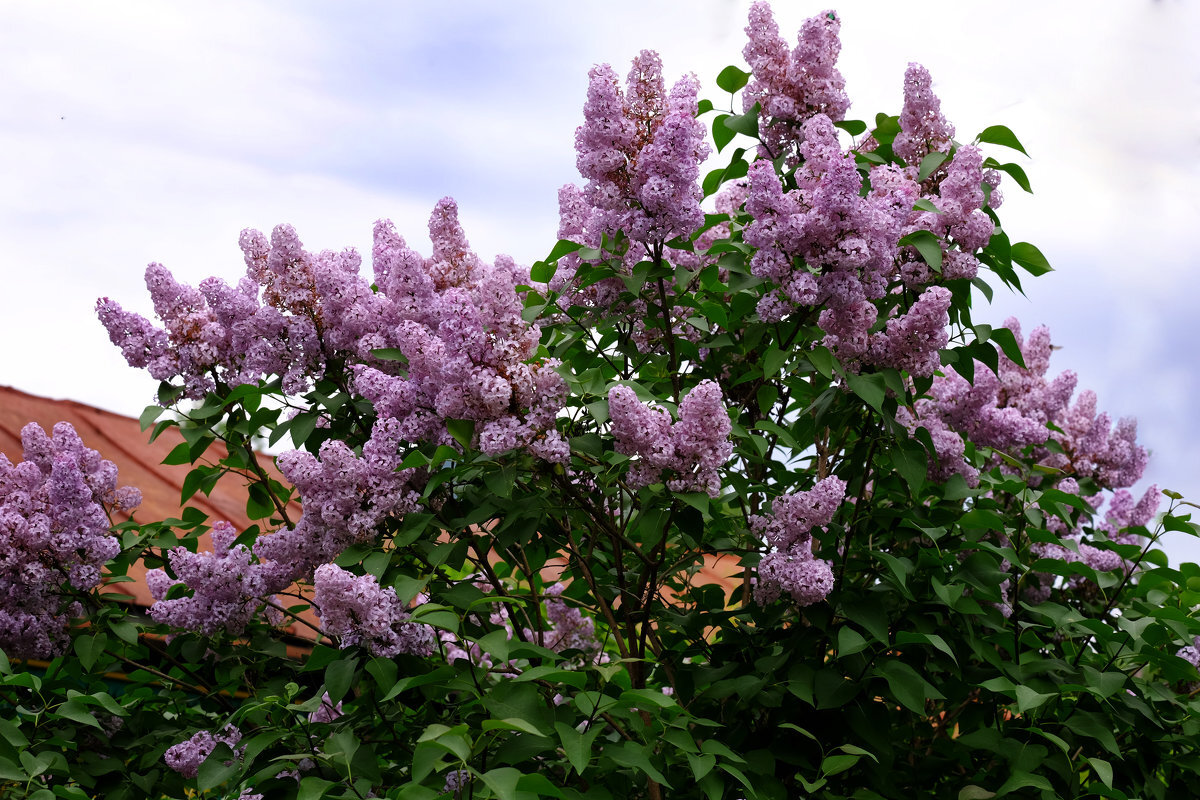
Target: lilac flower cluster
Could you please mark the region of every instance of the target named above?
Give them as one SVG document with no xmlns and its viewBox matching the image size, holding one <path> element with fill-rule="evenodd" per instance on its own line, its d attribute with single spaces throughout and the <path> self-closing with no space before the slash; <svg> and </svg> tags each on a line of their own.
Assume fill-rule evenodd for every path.
<svg viewBox="0 0 1200 800">
<path fill-rule="evenodd" d="M 719 385 L 708 379 L 698 385 L 679 403 L 679 419 L 673 425 L 668 411 L 641 403 L 631 388 L 621 385 L 613 386 L 608 394 L 609 411 L 617 452 L 639 457 L 628 473 L 627 480 L 631 487 L 638 488 L 660 481 L 665 470 L 670 474 L 667 485 L 673 492 L 704 491 L 714 498 L 720 494 L 721 484 L 718 470 L 733 454 L 729 436 L 732 428 Z"/>
<path fill-rule="evenodd" d="M 253 560 L 251 551 L 243 545 L 234 545 L 238 531 L 229 522 L 217 521 L 211 532 L 212 552 L 194 553 L 183 547 L 174 547 L 168 554 L 168 561 L 176 579 L 171 579 L 163 569 L 149 570 L 146 575 L 146 583 L 155 602 L 150 609 L 150 615 L 157 622 L 211 636 L 220 631 L 235 635 L 240 634 L 262 608 L 265 598 L 285 587 L 272 582 L 269 572 L 260 564 Z M 191 595 L 165 600 L 171 587 L 181 583 L 191 590 Z"/>
<path fill-rule="evenodd" d="M 634 60 L 623 95 L 615 71 L 607 64 L 594 67 L 589 74 L 588 99 L 584 107 L 585 123 L 576 130 L 577 168 L 588 183 L 582 195 L 591 207 L 585 227 L 595 235 L 622 230 L 636 242 L 661 244 L 678 236 L 687 236 L 702 225 L 704 217 L 700 208 L 699 165 L 709 153 L 704 126 L 696 120 L 698 83 L 693 76 L 684 76 L 666 94 L 658 54 L 643 50 Z"/>
<path fill-rule="evenodd" d="M 795 173 L 797 188 L 786 193 L 772 162 L 761 158 L 750 167 L 750 187 L 745 209 L 754 220 L 743 230 L 744 241 L 757 249 L 750 263 L 754 275 L 771 281 L 779 288 L 763 296 L 758 309 L 763 321 L 779 321 L 795 307 L 823 307 L 817 321 L 826 333 L 825 342 L 846 363 L 865 362 L 914 370 L 914 374 L 930 375 L 937 365 L 937 351 L 947 343 L 949 293 L 939 287 L 930 287 L 909 310 L 907 319 L 895 320 L 882 332 L 870 334 L 879 314 L 873 302 L 884 298 L 896 269 L 900 239 L 913 225 L 911 207 L 917 193 L 911 181 L 893 169 L 882 172 L 883 179 L 865 196 L 861 195 L 862 181 L 851 154 L 842 150 L 829 117 L 817 114 L 804 124 L 803 164 Z"/>
<path fill-rule="evenodd" d="M 800 29 L 796 48 L 792 52 L 780 34 L 769 4 L 760 0 L 751 6 L 746 33 L 749 39 L 742 53 L 751 69 L 752 76 L 743 93 L 744 111 L 749 112 L 758 104 L 763 155 L 771 160 L 785 154 L 793 167 L 797 162 L 797 146 L 805 140 L 804 123 L 819 113 L 835 121 L 843 120 L 850 105 L 843 77 L 835 66 L 840 50 L 840 21 L 835 12 L 828 10 L 805 21 Z"/>
<path fill-rule="evenodd" d="M 21 429 L 24 460 L 14 465 L 0 453 L 0 647 L 11 656 L 26 658 L 50 658 L 64 652 L 71 617 L 82 613 L 79 604 L 71 600 L 71 593 L 92 590 L 102 582 L 101 568 L 120 551 L 118 540 L 110 534 L 108 510 L 129 511 L 142 502 L 140 492 L 131 488 L 117 488 L 117 467 L 86 446 L 69 422 L 56 423 L 50 437 L 34 422 Z"/>
<path fill-rule="evenodd" d="M 529 363 L 539 340 L 540 329 L 522 319 L 523 305 L 514 287 L 529 280 L 508 257 L 501 257 L 488 269 L 473 255 L 458 223 L 454 202 L 443 199 L 429 224 L 435 252 L 422 272 L 416 269 L 417 261 L 399 239 L 376 241 L 377 283 L 400 296 L 413 315 L 400 321 L 394 330 L 394 342 L 407 361 L 405 376 L 396 376 L 378 367 L 356 365 L 354 389 L 373 402 L 380 419 L 396 419 L 398 435 L 406 441 L 454 444 L 446 428 L 446 419 L 463 419 L 475 422 L 475 443 L 484 453 L 497 454 L 520 447 L 548 461 L 563 462 L 570 456 L 567 444 L 555 428 L 555 418 L 565 399 L 566 387 L 553 360 Z"/>
<path fill-rule="evenodd" d="M 146 275 L 156 312 L 165 325 L 160 329 L 105 297 L 96 304 L 99 317 L 131 365 L 146 368 L 159 380 L 182 378 L 186 397 L 199 398 L 221 381 L 230 387 L 278 375 L 287 393 L 301 393 L 333 363 L 350 365 L 356 372 L 355 388 L 382 407 L 381 416 L 398 419 L 405 441 L 450 443 L 446 418 L 475 420 L 481 449 L 493 454 L 521 446 L 548 460 L 565 461 L 568 447 L 553 428 L 566 388 L 551 362 L 528 364 L 541 334 L 537 326 L 521 319 L 523 305 L 515 286 L 528 283 L 528 274 L 503 255 L 489 267 L 473 253 L 458 221 L 456 204 L 448 198 L 439 202 L 428 224 L 434 252 L 426 259 L 410 249 L 387 221 L 376 224 L 373 252 L 376 292 L 359 272 L 360 260 L 355 251 L 307 253 L 290 226 L 277 226 L 270 240 L 257 231 L 244 231 L 241 240 L 248 273 L 235 289 L 212 277 L 197 289 L 177 284 L 165 268 L 152 263 Z M 381 362 L 371 354 L 378 348 L 398 348 L 408 361 L 404 377 L 397 362 Z"/>
<path fill-rule="evenodd" d="M 770 515 L 753 515 L 750 519 L 751 528 L 773 549 L 759 563 L 755 585 L 755 599 L 761 604 L 773 603 L 783 593 L 789 594 L 798 605 L 805 606 L 822 601 L 833 588 L 833 575 L 830 563 L 814 557 L 811 544 L 813 529 L 827 526 L 845 498 L 846 482 L 834 476 L 819 480 L 809 491 L 783 495 L 773 500 Z"/>
<path fill-rule="evenodd" d="M 304 451 L 288 451 L 278 457 L 280 472 L 296 487 L 303 499 L 303 514 L 294 527 L 280 529 L 257 540 L 253 553 L 264 563 L 270 591 L 279 591 L 295 580 L 310 577 L 316 567 L 335 558 L 349 546 L 371 540 L 377 535 L 379 526 L 389 517 L 400 516 L 416 509 L 419 496 L 410 484 L 414 470 L 399 470 L 403 440 L 400 422 L 390 417 L 376 421 L 359 457 L 343 442 L 331 439 L 322 444 L 318 458 Z"/>
<path fill-rule="evenodd" d="M 999 206 L 999 192 L 986 196 L 983 187 L 996 188 L 999 174 L 982 171 L 982 154 L 973 146 L 951 151 L 953 130 L 946 124 L 926 70 L 913 63 L 906 74 L 904 111 L 894 150 L 909 166 L 879 163 L 869 168 L 870 191 L 864 193 L 853 151 L 842 150 L 833 122 L 842 118 L 846 109 L 844 83 L 834 66 L 839 50 L 837 16 L 830 11 L 805 22 L 796 52 L 788 52 L 766 3 L 755 3 L 750 12 L 745 55 L 754 75 L 743 97 L 748 109 L 759 102 L 764 120 L 759 128 L 771 159 L 787 151 L 797 187 L 786 192 L 770 158 L 760 158 L 749 167 L 750 190 L 745 209 L 751 218 L 743 240 L 757 249 L 750 262 L 753 273 L 775 285 L 759 300 L 759 316 L 766 322 L 777 322 L 797 309 L 820 309 L 818 323 L 826 335 L 824 341 L 849 368 L 865 365 L 900 368 L 921 376 L 931 375 L 939 365 L 938 350 L 946 345 L 949 295 L 932 291 L 931 284 L 975 277 L 979 264 L 974 252 L 987 245 L 995 229 L 984 205 Z M 921 297 L 880 328 L 878 304 L 898 282 Z M 935 271 L 915 247 L 898 243 L 918 231 L 933 232 L 942 252 L 940 271 Z M 929 152 L 944 152 L 948 159 L 918 184 L 918 165 Z M 857 148 L 862 152 L 878 147 L 872 138 Z"/>
<path fill-rule="evenodd" d="M 1116 544 L 1141 544 L 1141 537 L 1129 529 L 1147 525 L 1157 513 L 1161 498 L 1157 486 L 1151 485 L 1139 500 L 1135 501 L 1132 493 L 1125 489 L 1115 490 L 1109 499 L 1109 506 L 1102 520 L 1094 513 L 1081 513 L 1074 528 L 1056 516 L 1046 517 L 1046 528 L 1057 534 L 1064 544 L 1038 542 L 1031 546 L 1036 557 L 1059 560 L 1069 563 L 1079 562 L 1098 572 L 1131 569 L 1131 563 L 1114 550 L 1095 546 L 1085 530 L 1085 525 L 1092 528 L 1093 534 L 1103 532 L 1109 541 Z M 1025 579 L 1022 583 L 1022 599 L 1032 603 L 1042 602 L 1048 598 L 1058 579 L 1054 576 L 1036 573 L 1036 580 Z M 1079 494 L 1079 487 L 1075 478 L 1059 479 L 1054 488 L 1070 494 Z M 1092 509 L 1097 509 L 1105 500 L 1102 492 L 1084 499 Z M 1077 589 L 1087 582 L 1082 576 L 1073 576 L 1066 581 L 1066 588 Z"/>
<path fill-rule="evenodd" d="M 444 782 L 442 793 L 447 794 L 451 794 L 455 800 L 461 797 L 463 790 L 469 786 L 471 779 L 471 773 L 464 769 L 456 769 L 447 773 Z"/>
<path fill-rule="evenodd" d="M 310 723 L 330 723 L 344 715 L 341 702 L 334 704 L 328 694 L 324 693 L 322 697 L 320 706 L 316 711 L 312 712 L 307 716 Z"/>
<path fill-rule="evenodd" d="M 325 564 L 316 570 L 314 576 L 314 602 L 318 609 L 325 633 L 339 638 L 341 648 L 362 645 L 375 655 L 389 658 L 400 654 L 431 655 L 434 645 L 434 636 L 429 626 L 413 622 L 392 588 L 381 588 L 372 575 L 357 576 L 333 564 Z"/>
<path fill-rule="evenodd" d="M 278 458 L 281 471 L 304 497 L 304 512 L 294 527 L 281 529 L 258 538 L 251 549 L 233 544 L 237 532 L 226 522 L 216 522 L 211 533 L 213 552 L 193 553 L 179 546 L 167 555 L 175 580 L 160 569 L 147 572 L 146 581 L 156 602 L 149 611 L 158 622 L 211 635 L 221 630 L 236 635 L 265 608 L 269 617 L 271 597 L 295 581 L 311 578 L 316 567 L 334 559 L 350 545 L 373 539 L 386 518 L 410 512 L 417 507 L 418 495 L 409 484 L 413 470 L 399 470 L 401 442 L 396 419 L 378 420 L 358 457 L 341 441 L 331 439 L 322 445 L 319 459 L 303 451 L 287 451 Z M 183 583 L 190 591 L 190 595 L 165 600 L 172 586 Z"/>
<path fill-rule="evenodd" d="M 907 164 L 917 168 L 925 156 L 934 152 L 949 153 L 955 128 L 946 120 L 941 111 L 940 100 L 932 91 L 932 79 L 928 71 L 920 64 L 910 63 L 904 76 L 904 103 L 899 123 L 901 130 L 893 142 L 893 152 Z"/>
<path fill-rule="evenodd" d="M 543 593 L 546 598 L 544 602 L 547 617 L 553 628 L 544 638 L 545 646 L 557 652 L 572 650 L 581 651 L 594 659 L 599 654 L 600 646 L 596 639 L 593 619 L 583 615 L 579 608 L 568 604 L 560 598 L 566 586 L 560 583 L 547 588 Z"/>
<path fill-rule="evenodd" d="M 1193 637 L 1193 643 L 1180 648 L 1176 653 L 1177 656 L 1187 661 L 1195 668 L 1200 669 L 1200 636 Z"/>
<path fill-rule="evenodd" d="M 224 729 L 215 735 L 208 731 L 200 731 L 190 738 L 167 749 L 164 755 L 164 760 L 168 767 L 187 778 L 196 778 L 200 766 L 208 757 L 217 744 L 225 744 L 233 750 L 236 757 L 241 758 L 244 748 L 237 748 L 243 734 L 233 725 L 226 725 Z"/>
<path fill-rule="evenodd" d="M 1114 428 L 1107 414 L 1097 414 L 1095 393 L 1083 391 L 1074 403 L 1070 402 L 1078 378 L 1069 370 L 1052 379 L 1046 378 L 1052 348 L 1048 328 L 1038 327 L 1022 342 L 1020 324 L 1011 317 L 1005 324 L 1017 339 L 1025 364 L 1024 368 L 1000 354 L 998 374 L 976 362 L 973 384 L 950 370 L 934 379 L 928 398 L 918 400 L 911 411 L 902 408 L 896 419 L 911 430 L 924 426 L 934 441 L 937 459 L 930 467 L 930 479 L 942 480 L 959 473 L 972 486 L 978 483 L 978 469 L 964 459 L 964 437 L 984 446 L 1012 452 L 1032 445 L 1038 462 L 1076 478 L 1091 477 L 1105 490 L 1127 487 L 1139 480 L 1148 461 L 1145 449 L 1136 443 L 1136 421 L 1124 418 Z M 1052 439 L 1058 444 L 1053 450 L 1045 446 Z M 1048 423 L 1060 428 L 1052 432 Z"/>
</svg>

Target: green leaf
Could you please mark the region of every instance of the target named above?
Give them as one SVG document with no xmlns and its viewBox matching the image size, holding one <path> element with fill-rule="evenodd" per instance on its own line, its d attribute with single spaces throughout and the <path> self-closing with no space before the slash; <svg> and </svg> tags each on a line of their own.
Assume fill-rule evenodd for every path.
<svg viewBox="0 0 1200 800">
<path fill-rule="evenodd" d="M 921 444 L 912 440 L 899 440 L 889 449 L 894 466 L 909 486 L 911 492 L 915 497 L 922 487 L 928 471 L 928 455 Z"/>
<path fill-rule="evenodd" d="M 866 121 L 858 120 L 845 120 L 834 122 L 834 126 L 846 131 L 852 136 L 856 137 L 866 131 L 867 127 Z"/>
<path fill-rule="evenodd" d="M 1039 276 L 1054 270 L 1044 256 L 1036 246 L 1026 242 L 1017 242 L 1011 246 L 1011 259 L 1035 276 Z"/>
<path fill-rule="evenodd" d="M 519 770 L 509 767 L 503 767 L 485 772 L 480 776 L 487 785 L 496 795 L 501 800 L 517 800 L 517 785 L 523 775 Z"/>
<path fill-rule="evenodd" d="M 847 625 L 843 625 L 838 632 L 837 641 L 837 649 L 839 658 L 855 654 L 866 648 L 867 644 L 867 640 L 855 629 Z"/>
<path fill-rule="evenodd" d="M 943 213 L 932 201 L 927 198 L 920 198 L 914 202 L 913 210 L 925 211 L 935 213 Z"/>
<path fill-rule="evenodd" d="M 604 749 L 604 754 L 610 757 L 620 765 L 637 769 L 661 785 L 671 789 L 671 785 L 664 775 L 651 762 L 649 754 L 645 746 L 637 742 L 625 741 L 617 745 L 610 745 Z"/>
<path fill-rule="evenodd" d="M 385 361 L 406 361 L 407 359 L 401 350 L 397 348 L 377 348 L 370 351 L 371 355 L 380 360 Z"/>
<path fill-rule="evenodd" d="M 1053 792 L 1053 787 L 1045 777 L 1018 770 L 1014 770 L 1012 774 L 998 790 L 995 796 L 1002 796 L 1018 789 L 1028 787 L 1034 787 L 1049 792 Z"/>
<path fill-rule="evenodd" d="M 949 157 L 948 153 L 935 151 L 928 154 L 923 158 L 919 167 L 918 178 L 918 183 L 923 182 L 927 178 L 945 162 Z"/>
<path fill-rule="evenodd" d="M 709 774 L 716 764 L 716 757 L 706 754 L 697 755 L 688 753 L 687 756 L 688 762 L 696 781 L 701 781 L 708 774 Z"/>
<path fill-rule="evenodd" d="M 179 465 L 192 463 L 189 455 L 190 447 L 189 443 L 185 442 L 181 442 L 170 451 L 161 463 L 165 465 Z"/>
<path fill-rule="evenodd" d="M 543 774 L 539 772 L 523 774 L 517 783 L 517 788 L 521 794 L 532 794 L 542 797 L 555 797 L 560 798 L 564 797 L 562 790 L 553 783 Z"/>
<path fill-rule="evenodd" d="M 758 122 L 759 106 L 757 102 L 751 110 L 741 115 L 725 117 L 721 123 L 729 130 L 755 139 L 759 139 Z"/>
<path fill-rule="evenodd" d="M 1100 779 L 1107 787 L 1112 788 L 1113 773 L 1113 769 L 1110 763 L 1106 760 L 1094 757 L 1088 757 L 1088 761 L 1093 768 Z"/>
<path fill-rule="evenodd" d="M 958 800 L 989 800 L 995 797 L 995 793 L 973 784 L 962 787 L 957 796 Z"/>
<path fill-rule="evenodd" d="M 910 666 L 906 663 L 895 659 L 890 659 L 878 665 L 877 671 L 885 678 L 894 697 L 906 708 L 914 713 L 921 715 L 925 713 L 925 699 L 944 699 L 944 696 Z"/>
<path fill-rule="evenodd" d="M 543 733 L 535 726 L 525 720 L 518 718 L 508 718 L 500 720 L 494 719 L 483 720 L 481 727 L 482 731 L 501 730 L 509 730 L 532 734 L 540 737 Z"/>
<path fill-rule="evenodd" d="M 1020 346 L 1011 330 L 1001 327 L 992 330 L 990 338 L 1000 345 L 1001 349 L 1007 358 L 1014 363 L 1022 368 L 1026 368 Z"/>
<path fill-rule="evenodd" d="M 725 120 L 729 119 L 730 115 L 726 114 L 721 114 L 714 118 L 711 126 L 714 143 L 716 144 L 718 153 L 722 151 L 727 144 L 734 138 L 735 134 L 732 130 L 725 125 Z M 714 174 L 718 175 L 724 170 L 719 168 L 711 172 L 710 176 Z"/>
<path fill-rule="evenodd" d="M 846 383 L 852 391 L 872 408 L 882 413 L 882 405 L 886 392 L 883 376 L 877 373 L 864 375 L 856 375 L 849 372 L 846 376 Z"/>
<path fill-rule="evenodd" d="M 1040 693 L 1029 687 L 1022 684 L 1015 687 L 1015 691 L 1017 702 L 1017 712 L 1024 713 L 1040 706 L 1057 695 L 1050 693 Z"/>
<path fill-rule="evenodd" d="M 624 707 L 633 707 L 644 708 L 648 705 L 664 708 L 678 705 L 674 698 L 654 689 L 625 690 L 618 700 Z"/>
<path fill-rule="evenodd" d="M 346 695 L 353 680 L 358 659 L 354 657 L 350 657 L 334 661 L 328 665 L 325 671 L 325 687 L 331 703 L 335 704 L 341 701 Z"/>
<path fill-rule="evenodd" d="M 73 648 L 80 661 L 81 665 L 85 671 L 90 671 L 102 654 L 107 645 L 108 637 L 103 633 L 99 633 L 93 636 L 81 635 L 73 641 Z"/>
<path fill-rule="evenodd" d="M 82 724 L 89 725 L 98 729 L 102 729 L 99 723 L 78 698 L 71 698 L 57 708 L 54 712 L 60 717 L 74 721 Z"/>
<path fill-rule="evenodd" d="M 902 237 L 899 241 L 899 245 L 909 245 L 915 248 L 930 267 L 936 272 L 940 274 L 942 267 L 943 254 L 940 240 L 933 232 L 926 230 L 919 230 Z"/>
<path fill-rule="evenodd" d="M 224 743 L 218 743 L 213 749 L 199 768 L 197 779 L 198 788 L 203 792 L 216 787 L 226 782 L 240 771 L 241 766 L 237 758 L 229 746 Z"/>
<path fill-rule="evenodd" d="M 598 725 L 593 725 L 590 730 L 581 733 L 574 728 L 562 722 L 555 722 L 554 726 L 568 760 L 578 775 L 582 775 L 590 759 L 592 743 L 602 728 Z"/>
<path fill-rule="evenodd" d="M 455 441 L 459 443 L 464 450 L 470 450 L 475 428 L 475 422 L 471 420 L 446 419 L 447 430 Z"/>
<path fill-rule="evenodd" d="M 817 371 L 826 378 L 832 378 L 834 367 L 834 358 L 832 352 L 827 348 L 821 345 L 815 347 L 807 354 L 810 362 Z"/>
<path fill-rule="evenodd" d="M 553 278 L 557 271 L 557 262 L 544 262 L 540 261 L 534 263 L 531 268 L 530 276 L 530 280 L 534 282 L 547 283 Z"/>
<path fill-rule="evenodd" d="M 315 776 L 308 776 L 301 779 L 297 795 L 297 800 L 319 800 L 324 797 L 328 789 L 335 785 L 335 783 Z"/>
<path fill-rule="evenodd" d="M 994 125 L 987 128 L 976 137 L 976 141 L 1004 146 L 1018 151 L 1027 156 L 1029 155 L 1015 135 L 1008 127 L 1001 125 Z"/>
<path fill-rule="evenodd" d="M 293 418 L 290 430 L 291 439 L 297 448 L 302 447 L 316 428 L 317 423 L 320 415 L 313 413 L 302 413 Z"/>
<path fill-rule="evenodd" d="M 1073 732 L 1096 740 L 1111 753 L 1119 759 L 1124 757 L 1113 733 L 1108 718 L 1096 712 L 1088 711 L 1081 711 L 1076 709 L 1070 720 L 1069 727 Z"/>
<path fill-rule="evenodd" d="M 732 94 L 744 87 L 748 82 L 752 73 L 746 72 L 733 65 L 724 68 L 718 75 L 716 80 L 717 86 L 723 90 Z"/>
<path fill-rule="evenodd" d="M 1006 163 L 1002 164 L 991 158 L 989 158 L 984 161 L 983 167 L 988 168 L 997 169 L 1006 173 L 1026 192 L 1032 193 L 1028 178 L 1024 170 L 1018 165 L 1014 163 Z"/>
</svg>

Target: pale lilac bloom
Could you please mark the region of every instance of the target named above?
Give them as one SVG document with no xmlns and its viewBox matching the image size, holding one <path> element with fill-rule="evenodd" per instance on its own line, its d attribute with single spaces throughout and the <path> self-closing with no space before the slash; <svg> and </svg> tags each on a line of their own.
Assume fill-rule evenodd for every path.
<svg viewBox="0 0 1200 800">
<path fill-rule="evenodd" d="M 186 778 L 193 778 L 197 776 L 200 765 L 205 761 L 217 744 L 225 744 L 233 750 L 236 757 L 240 759 L 244 748 L 237 748 L 242 733 L 233 725 L 227 725 L 215 735 L 208 731 L 199 731 L 190 738 L 167 749 L 163 757 L 166 765 Z"/>
<path fill-rule="evenodd" d="M 799 31 L 796 49 L 792 52 L 780 35 L 768 2 L 756 2 L 751 6 L 746 33 L 749 39 L 742 53 L 751 69 L 752 76 L 743 93 L 743 110 L 749 112 L 757 103 L 760 107 L 759 131 L 766 157 L 773 158 L 787 154 L 791 166 L 796 164 L 796 148 L 805 138 L 803 124 L 816 114 L 823 114 L 836 121 L 843 120 L 850 104 L 845 88 L 845 80 L 835 66 L 841 47 L 839 36 L 840 22 L 835 12 L 828 10 L 805 21 Z"/>
<path fill-rule="evenodd" d="M 111 535 L 106 510 L 131 510 L 141 499 L 136 489 L 118 489 L 116 466 L 85 445 L 69 422 L 56 423 L 50 437 L 36 423 L 28 423 L 21 432 L 24 460 L 14 465 L 0 454 L 0 646 L 12 657 L 49 659 L 64 652 L 71 618 L 82 614 L 81 606 L 70 597 L 73 591 L 91 591 L 101 583 L 103 565 L 119 553 L 119 541 Z"/>
<path fill-rule="evenodd" d="M 758 567 L 754 590 L 756 601 L 762 604 L 773 602 L 786 592 L 800 606 L 812 605 L 824 599 L 833 588 L 833 575 L 830 563 L 814 557 L 812 550 L 812 529 L 822 529 L 828 525 L 845 498 L 846 482 L 836 477 L 828 477 L 817 482 L 811 490 L 783 495 L 773 499 L 770 514 L 750 516 L 751 529 L 773 550 L 764 556 Z"/>
<path fill-rule="evenodd" d="M 626 477 L 632 487 L 641 487 L 660 481 L 665 471 L 669 476 L 667 483 L 672 492 L 703 491 L 714 497 L 720 495 L 721 483 L 718 472 L 733 452 L 728 437 L 732 429 L 719 385 L 710 380 L 699 383 L 679 405 L 679 421 L 673 423 L 667 410 L 642 404 L 630 388 L 622 385 L 613 386 L 609 392 L 609 413 L 618 452 L 638 457 Z"/>
<path fill-rule="evenodd" d="M 412 622 L 411 617 L 392 588 L 381 588 L 373 575 L 357 576 L 333 564 L 326 564 L 316 570 L 313 578 L 314 602 L 319 612 L 324 632 L 338 638 L 342 648 L 361 644 L 374 655 L 388 658 L 401 654 L 430 655 L 435 641 L 430 626 Z"/>
<path fill-rule="evenodd" d="M 904 80 L 904 104 L 900 119 L 901 132 L 897 135 L 893 143 L 893 152 L 910 166 L 917 167 L 925 156 L 932 152 L 949 153 L 954 132 L 954 128 L 941 113 L 940 101 L 931 89 L 932 80 L 928 71 L 921 64 L 909 63 Z"/>
</svg>

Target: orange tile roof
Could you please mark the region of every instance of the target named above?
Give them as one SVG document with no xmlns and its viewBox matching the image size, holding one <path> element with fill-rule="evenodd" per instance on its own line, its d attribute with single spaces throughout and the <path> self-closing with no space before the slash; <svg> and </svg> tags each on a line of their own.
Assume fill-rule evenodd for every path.
<svg viewBox="0 0 1200 800">
<path fill-rule="evenodd" d="M 49 433 L 55 422 L 66 421 L 74 427 L 85 444 L 117 465 L 119 486 L 134 486 L 141 490 L 144 502 L 132 513 L 135 519 L 142 522 L 180 517 L 180 499 L 183 482 L 191 468 L 187 465 L 162 465 L 162 460 L 183 439 L 176 428 L 168 428 L 153 443 L 149 442 L 149 431 L 142 431 L 138 420 L 69 400 L 52 399 L 31 395 L 11 387 L 0 386 L 0 451 L 14 463 L 23 460 L 20 431 L 28 422 L 36 422 Z M 228 478 L 216 485 L 210 495 L 196 494 L 187 503 L 208 515 L 210 521 L 227 520 L 241 531 L 251 524 L 245 509 L 245 491 L 236 481 Z M 144 580 L 145 569 L 140 563 L 130 570 L 131 582 L 113 584 L 107 589 L 130 596 L 137 605 L 148 607 L 153 601 Z M 272 477 L 283 481 L 270 456 L 259 454 L 259 463 Z M 224 457 L 226 451 L 217 443 L 210 448 L 209 457 L 215 460 Z M 300 517 L 300 504 L 293 503 L 289 513 L 293 520 Z M 206 533 L 201 540 L 201 549 L 212 547 Z M 303 627 L 295 632 L 302 635 Z"/>
</svg>

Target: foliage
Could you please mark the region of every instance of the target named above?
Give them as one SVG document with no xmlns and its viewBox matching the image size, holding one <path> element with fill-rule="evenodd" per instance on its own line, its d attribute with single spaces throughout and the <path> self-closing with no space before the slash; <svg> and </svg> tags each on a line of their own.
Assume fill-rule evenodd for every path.
<svg viewBox="0 0 1200 800">
<path fill-rule="evenodd" d="M 983 155 L 981 146 L 1025 150 L 1009 129 L 993 125 L 968 145 L 955 141 L 922 68 L 909 68 L 903 114 L 851 121 L 836 61 L 838 18 L 830 11 L 807 22 L 792 52 L 762 3 L 750 15 L 749 72 L 729 66 L 716 82 L 746 105 L 720 114 L 688 78 L 666 92 L 657 55 L 642 53 L 623 92 L 611 67 L 595 69 L 577 142 L 585 188 L 563 187 L 561 240 L 528 271 L 503 258 L 485 265 L 469 249 L 450 200 L 431 219 L 432 256 L 419 256 L 385 223 L 376 227 L 373 283 L 360 276 L 356 253 L 305 253 L 291 228 L 242 236 L 248 276 L 235 288 L 214 279 L 186 288 L 155 264 L 146 277 L 163 328 L 101 300 L 100 317 L 131 363 L 162 379 L 161 402 L 141 417 L 154 436 L 176 427 L 185 439 L 166 462 L 193 464 L 181 501 L 228 481 L 246 487 L 247 531 L 185 507 L 178 519 L 117 522 L 102 582 L 120 583 L 140 560 L 157 602 L 147 616 L 65 573 L 87 554 L 47 548 L 114 503 L 112 480 L 83 496 L 80 481 L 101 467 L 81 444 L 29 434 L 25 467 L 0 458 L 0 541 L 3 545 L 0 774 L 6 797 L 597 798 L 1172 797 L 1199 772 L 1196 682 L 1200 566 L 1169 567 L 1154 543 L 1161 530 L 1197 531 L 1178 496 L 1150 529 L 1158 498 L 1127 493 L 1146 463 L 1131 422 L 1113 425 L 1069 374 L 1048 379 L 1049 333 L 972 324 L 974 292 L 991 297 L 986 274 L 1015 289 L 1050 268 L 1034 245 L 1011 242 L 998 220 L 1000 170 L 1027 189 L 1023 169 Z M 40 564 L 43 616 L 20 604 L 22 564 Z M 274 476 L 258 465 L 254 447 L 291 441 Z M 705 126 L 708 120 L 719 163 L 701 179 Z"/>
</svg>

